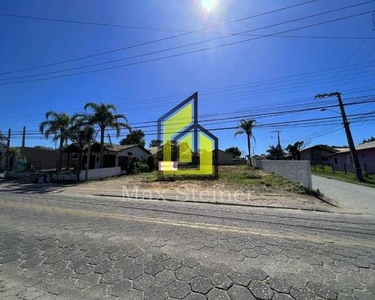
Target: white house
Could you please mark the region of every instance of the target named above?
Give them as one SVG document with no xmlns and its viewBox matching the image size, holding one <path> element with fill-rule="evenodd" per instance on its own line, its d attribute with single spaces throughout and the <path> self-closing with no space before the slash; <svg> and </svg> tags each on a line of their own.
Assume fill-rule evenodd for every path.
<svg viewBox="0 0 375 300">
<path fill-rule="evenodd" d="M 146 149 L 140 145 L 136 144 L 132 145 L 122 145 L 108 144 L 104 144 L 103 164 L 103 168 L 121 167 L 121 170 L 127 170 L 129 166 L 130 159 L 133 158 L 147 159 L 151 153 Z M 100 162 L 100 143 L 94 143 L 91 147 L 90 164 L 88 168 L 93 169 L 99 168 Z M 86 162 L 87 149 L 86 148 L 84 157 L 83 162 Z"/>
</svg>

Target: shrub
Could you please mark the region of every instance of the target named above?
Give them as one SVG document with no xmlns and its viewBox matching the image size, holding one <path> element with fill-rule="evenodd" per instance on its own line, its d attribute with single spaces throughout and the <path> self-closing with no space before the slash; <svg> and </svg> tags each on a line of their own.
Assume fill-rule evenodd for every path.
<svg viewBox="0 0 375 300">
<path fill-rule="evenodd" d="M 154 170 L 155 166 L 155 157 L 152 155 L 150 155 L 147 160 L 148 170 L 148 172 L 152 172 Z"/>
</svg>

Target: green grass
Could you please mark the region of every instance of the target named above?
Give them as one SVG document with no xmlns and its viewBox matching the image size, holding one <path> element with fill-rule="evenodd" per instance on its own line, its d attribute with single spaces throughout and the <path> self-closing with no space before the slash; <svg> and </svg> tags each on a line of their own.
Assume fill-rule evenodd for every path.
<svg viewBox="0 0 375 300">
<path fill-rule="evenodd" d="M 189 177 L 175 176 L 164 177 L 164 181 L 172 181 L 197 184 L 205 188 L 213 187 L 223 189 L 232 189 L 246 191 L 250 191 L 258 193 L 281 194 L 288 193 L 301 194 L 311 194 L 311 191 L 307 188 L 300 184 L 292 182 L 278 175 L 269 173 L 259 169 L 251 168 L 245 165 L 239 166 L 219 166 L 219 180 L 210 179 L 206 180 Z M 133 180 L 139 180 L 145 183 L 157 182 L 159 180 L 157 172 L 150 173 L 144 173 L 126 176 L 126 178 Z"/>
<path fill-rule="evenodd" d="M 355 177 L 354 173 L 352 173 L 348 172 L 346 175 L 344 171 L 338 171 L 332 172 L 332 168 L 329 166 L 325 166 L 323 172 L 323 168 L 320 166 L 316 166 L 314 171 L 314 167 L 311 168 L 312 172 L 312 174 L 317 175 L 328 178 L 342 181 L 355 184 L 362 185 L 375 188 L 375 175 L 367 175 L 367 177 L 364 173 L 364 182 L 360 182 L 355 179 Z"/>
</svg>

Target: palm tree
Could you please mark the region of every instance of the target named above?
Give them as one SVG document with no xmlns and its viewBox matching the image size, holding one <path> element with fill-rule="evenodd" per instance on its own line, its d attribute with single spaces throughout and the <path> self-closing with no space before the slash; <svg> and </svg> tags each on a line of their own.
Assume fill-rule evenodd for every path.
<svg viewBox="0 0 375 300">
<path fill-rule="evenodd" d="M 107 128 L 115 129 L 117 138 L 120 136 L 121 129 L 131 129 L 127 122 L 126 116 L 122 114 L 116 114 L 117 110 L 116 106 L 111 104 L 100 103 L 100 104 L 89 102 L 84 107 L 85 110 L 91 110 L 91 114 L 86 115 L 91 125 L 98 125 L 100 130 L 100 168 L 104 167 L 103 166 L 103 162 L 104 142 L 105 132 Z M 120 122 L 119 119 L 124 119 L 126 122 Z"/>
<path fill-rule="evenodd" d="M 304 144 L 304 142 L 302 141 L 298 141 L 293 144 L 294 145 L 289 144 L 286 148 L 286 149 L 292 157 L 292 158 L 296 160 L 300 160 L 300 151 Z"/>
<path fill-rule="evenodd" d="M 283 159 L 284 155 L 284 152 L 281 146 L 279 145 L 273 146 L 271 145 L 267 151 L 269 153 L 268 158 L 268 159 L 275 160 L 279 160 Z"/>
<path fill-rule="evenodd" d="M 52 133 L 54 136 L 52 141 L 60 141 L 59 154 L 59 162 L 58 169 L 61 170 L 62 164 L 63 147 L 64 143 L 68 140 L 69 134 L 68 129 L 71 122 L 71 118 L 65 113 L 58 113 L 54 111 L 48 111 L 45 116 L 46 120 L 39 124 L 39 131 L 44 135 L 47 140 Z"/>
<path fill-rule="evenodd" d="M 247 141 L 248 151 L 249 163 L 250 167 L 252 167 L 251 158 L 251 138 L 253 138 L 255 142 L 255 138 L 253 135 L 253 128 L 255 127 L 256 121 L 257 120 L 251 119 L 248 120 L 242 119 L 238 127 L 239 130 L 235 133 L 235 138 L 237 135 L 246 134 L 247 136 Z"/>
<path fill-rule="evenodd" d="M 79 153 L 78 154 L 78 164 L 80 171 L 82 168 L 83 152 L 85 145 L 91 146 L 91 142 L 95 131 L 93 126 L 89 123 L 89 119 L 85 115 L 79 114 L 75 114 L 71 119 L 71 126 L 69 129 L 69 139 L 77 145 Z"/>
</svg>

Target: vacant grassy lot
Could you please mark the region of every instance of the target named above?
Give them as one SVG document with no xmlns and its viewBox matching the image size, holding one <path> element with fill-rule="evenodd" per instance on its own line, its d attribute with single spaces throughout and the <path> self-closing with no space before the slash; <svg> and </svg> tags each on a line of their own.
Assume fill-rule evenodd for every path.
<svg viewBox="0 0 375 300">
<path fill-rule="evenodd" d="M 171 177 L 164 181 L 161 181 L 156 172 L 133 175 L 122 177 L 125 180 L 142 182 L 144 186 L 150 188 L 155 187 L 172 188 L 178 184 L 191 185 L 196 187 L 200 187 L 204 189 L 217 189 L 251 191 L 251 192 L 265 195 L 270 194 L 308 194 L 309 190 L 297 183 L 293 183 L 282 177 L 274 174 L 271 174 L 259 169 L 250 168 L 247 166 L 221 166 L 219 169 L 219 180 L 213 180 L 207 179 L 201 180 L 193 179 L 189 179 L 181 177 Z"/>
<path fill-rule="evenodd" d="M 336 171 L 333 173 L 331 167 L 327 166 L 324 167 L 324 172 L 322 167 L 320 166 L 316 166 L 314 171 L 314 168 L 311 169 L 313 174 L 325 177 L 342 181 L 355 184 L 363 185 L 375 188 L 375 175 L 372 175 L 364 176 L 365 182 L 360 182 L 355 179 L 355 177 L 354 173 L 349 173 L 349 171 L 346 175 L 345 172 L 341 171 Z"/>
</svg>

